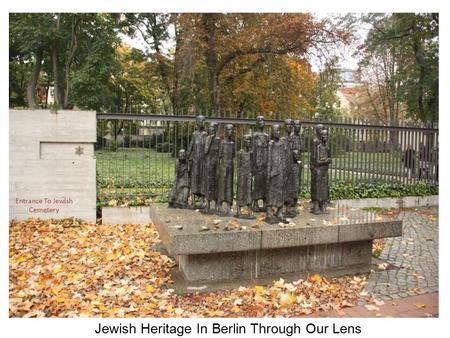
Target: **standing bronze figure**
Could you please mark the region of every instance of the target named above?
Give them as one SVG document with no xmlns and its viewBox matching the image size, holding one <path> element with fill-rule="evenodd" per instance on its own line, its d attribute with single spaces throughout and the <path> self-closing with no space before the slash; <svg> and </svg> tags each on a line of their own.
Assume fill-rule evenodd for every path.
<svg viewBox="0 0 450 338">
<path fill-rule="evenodd" d="M 253 207 L 254 211 L 263 211 L 266 209 L 267 173 L 268 148 L 269 140 L 269 135 L 264 132 L 264 126 L 265 124 L 263 116 L 257 116 L 256 121 L 256 130 L 253 134 L 252 144 L 253 160 L 253 170 L 254 180 L 252 196 L 253 202 Z M 262 210 L 258 205 L 259 200 L 262 200 L 263 204 Z"/>
<path fill-rule="evenodd" d="M 291 213 L 297 214 L 297 207 L 299 195 L 302 189 L 303 164 L 302 160 L 304 148 L 303 146 L 301 125 L 299 120 L 294 120 L 294 129 L 292 137 L 292 144 L 294 159 L 292 170 L 293 184 L 293 208 Z"/>
<path fill-rule="evenodd" d="M 282 222 L 287 223 L 283 213 L 284 200 L 285 182 L 284 176 L 285 176 L 286 157 L 285 144 L 280 138 L 280 126 L 276 124 L 272 126 L 272 139 L 269 143 L 268 152 L 267 181 L 267 201 L 266 222 L 273 224 L 275 223 Z M 274 216 L 273 209 L 277 209 Z"/>
<path fill-rule="evenodd" d="M 293 124 L 292 119 L 285 119 L 285 136 L 281 139 L 285 145 L 286 157 L 285 170 L 285 174 L 284 178 L 285 182 L 284 204 L 286 209 L 286 216 L 292 217 L 296 217 L 296 210 L 294 202 L 295 194 L 296 189 L 294 185 L 293 168 L 294 164 L 293 141 L 294 141 L 293 134 Z"/>
<path fill-rule="evenodd" d="M 189 164 L 187 160 L 186 152 L 183 148 L 179 150 L 178 158 L 175 165 L 175 182 L 173 187 L 169 194 L 169 200 L 168 205 L 172 208 L 188 208 L 189 188 Z"/>
<path fill-rule="evenodd" d="M 205 152 L 204 173 L 205 191 L 205 195 L 207 202 L 205 212 L 208 213 L 211 211 L 211 202 L 214 201 L 214 207 L 217 212 L 218 202 L 218 184 L 217 179 L 218 165 L 218 161 L 219 151 L 221 139 L 217 135 L 218 127 L 218 123 L 212 122 L 209 127 L 209 132 L 205 142 Z"/>
<path fill-rule="evenodd" d="M 193 208 L 204 208 L 204 195 L 205 197 L 204 186 L 205 186 L 203 182 L 204 178 L 203 172 L 204 160 L 204 150 L 207 133 L 204 129 L 205 129 L 205 118 L 202 114 L 196 117 L 196 125 L 197 129 L 193 132 L 191 140 L 187 152 L 188 159 L 190 160 L 191 172 L 191 202 Z M 201 198 L 201 205 L 196 205 L 195 200 L 196 196 Z"/>
<path fill-rule="evenodd" d="M 218 213 L 221 215 L 227 215 L 232 216 L 232 212 L 231 210 L 233 202 L 233 182 L 234 168 L 235 146 L 233 139 L 233 125 L 228 123 L 225 127 L 225 138 L 221 142 L 219 150 L 218 175 L 218 182 L 219 186 L 218 193 Z M 227 206 L 226 211 L 223 208 L 223 203 L 225 202 Z"/>
<path fill-rule="evenodd" d="M 241 218 L 253 218 L 252 207 L 252 152 L 251 148 L 252 144 L 252 135 L 244 135 L 243 140 L 243 148 L 238 152 L 237 159 L 238 170 L 237 175 L 237 182 L 236 217 Z M 247 207 L 248 214 L 242 214 L 242 208 Z"/>
<path fill-rule="evenodd" d="M 312 144 L 310 165 L 311 171 L 311 199 L 313 205 L 311 211 L 314 214 L 321 214 L 326 213 L 326 208 L 329 196 L 329 188 L 328 169 L 331 162 L 331 153 L 328 144 L 328 130 L 322 127 L 318 129 L 316 126 L 316 131 L 320 129 L 320 138 Z"/>
</svg>

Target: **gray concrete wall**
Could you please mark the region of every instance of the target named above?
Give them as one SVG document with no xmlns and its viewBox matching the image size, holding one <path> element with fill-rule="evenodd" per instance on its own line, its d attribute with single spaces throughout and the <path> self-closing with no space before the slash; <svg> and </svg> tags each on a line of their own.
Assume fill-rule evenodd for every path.
<svg viewBox="0 0 450 338">
<path fill-rule="evenodd" d="M 54 113 L 48 110 L 9 110 L 10 130 L 9 148 L 10 152 L 9 169 L 10 177 L 9 182 L 10 190 L 10 219 L 26 219 L 30 217 L 52 218 L 76 217 L 93 223 L 96 219 L 96 162 L 94 154 L 94 144 L 96 140 L 96 113 L 91 111 L 74 111 L 62 110 Z"/>
<path fill-rule="evenodd" d="M 102 207 L 102 224 L 148 224 L 152 223 L 150 216 L 150 208 L 147 206 L 140 206 L 136 207 Z"/>
<path fill-rule="evenodd" d="M 235 280 L 246 280 L 270 276 L 276 279 L 281 275 L 287 273 L 298 273 L 307 272 L 311 274 L 325 272 L 329 275 L 340 275 L 345 270 L 355 273 L 365 273 L 369 271 L 371 260 L 372 240 L 362 241 L 295 247 L 233 252 L 227 252 L 207 254 L 183 255 L 177 257 L 179 268 L 187 282 Z"/>
<path fill-rule="evenodd" d="M 341 207 L 362 208 L 367 207 L 390 208 L 412 208 L 416 207 L 439 206 L 439 195 L 433 195 L 431 196 L 409 196 L 397 198 L 374 198 L 360 199 L 338 200 L 332 201 L 333 205 L 337 207 Z"/>
</svg>

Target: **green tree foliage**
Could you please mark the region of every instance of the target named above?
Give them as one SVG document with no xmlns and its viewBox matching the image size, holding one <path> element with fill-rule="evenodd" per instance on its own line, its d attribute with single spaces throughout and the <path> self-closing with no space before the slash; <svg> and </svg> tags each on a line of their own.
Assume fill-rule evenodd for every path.
<svg viewBox="0 0 450 338">
<path fill-rule="evenodd" d="M 339 116 L 341 112 L 340 107 L 340 102 L 337 96 L 337 90 L 341 84 L 340 77 L 340 70 L 338 66 L 338 58 L 332 58 L 326 62 L 323 68 L 318 75 L 314 84 L 312 99 L 312 104 L 315 108 L 313 112 L 318 113 L 321 119 L 332 119 Z"/>
<path fill-rule="evenodd" d="M 9 87 L 10 91 L 10 105 L 15 106 L 17 105 L 22 106 L 26 104 L 31 107 L 36 107 L 37 86 L 44 56 L 44 50 L 48 50 L 52 39 L 51 26 L 53 22 L 52 15 L 48 14 L 28 13 L 10 13 L 9 24 L 9 65 L 10 83 Z"/>
<path fill-rule="evenodd" d="M 378 14 L 367 15 L 363 20 L 370 24 L 371 28 L 362 49 L 363 59 L 361 63 L 363 69 L 380 69 L 378 79 L 382 78 L 386 89 L 378 94 L 385 97 L 386 106 L 391 113 L 402 104 L 406 106 L 406 114 L 411 118 L 424 121 L 438 121 L 438 50 L 439 18 L 437 13 L 395 13 L 386 15 Z"/>
<path fill-rule="evenodd" d="M 105 92 L 104 87 L 108 80 L 111 68 L 115 61 L 115 47 L 118 41 L 115 15 L 104 14 L 74 13 L 61 13 L 27 14 L 10 14 L 10 62 L 16 63 L 15 67 L 10 65 L 11 80 L 10 91 L 15 87 L 17 93 L 9 96 L 20 98 L 24 96 L 20 80 L 24 70 L 16 65 L 22 63 L 31 65 L 31 73 L 28 80 L 27 105 L 33 108 L 37 103 L 42 105 L 46 103 L 43 99 L 48 96 L 49 87 L 53 87 L 55 94 L 55 103 L 57 108 L 69 108 L 75 105 L 85 108 L 98 109 L 103 98 L 93 96 L 98 95 L 103 96 Z M 39 88 L 38 82 L 47 76 L 47 85 L 43 88 Z M 43 90 L 45 95 L 38 95 Z"/>
<path fill-rule="evenodd" d="M 336 113 L 336 98 L 331 92 L 336 89 L 335 68 L 330 66 L 317 76 L 311 69 L 308 56 L 324 46 L 347 41 L 350 32 L 326 19 L 318 19 L 309 14 L 226 13 L 180 14 L 149 13 L 105 14 L 93 13 L 46 13 L 42 14 L 10 14 L 10 105 L 46 106 L 48 94 L 53 89 L 56 108 L 78 108 L 126 113 L 134 112 L 222 114 L 250 117 L 260 112 L 272 117 L 281 117 L 280 113 L 301 117 L 311 116 L 317 109 L 325 117 Z M 127 46 L 122 41 L 126 35 L 134 38 L 138 37 L 148 46 L 141 51 Z"/>
</svg>

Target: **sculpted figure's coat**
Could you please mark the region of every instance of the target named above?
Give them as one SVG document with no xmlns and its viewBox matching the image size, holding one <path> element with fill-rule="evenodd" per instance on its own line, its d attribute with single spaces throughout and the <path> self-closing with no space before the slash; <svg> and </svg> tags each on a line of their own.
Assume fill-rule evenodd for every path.
<svg viewBox="0 0 450 338">
<path fill-rule="evenodd" d="M 205 183 L 205 194 L 208 201 L 213 201 L 217 202 L 218 196 L 218 179 L 217 175 L 218 171 L 218 163 L 219 151 L 221 140 L 220 138 L 216 136 L 217 127 L 216 123 L 210 126 L 210 134 L 207 136 L 205 144 L 205 160 L 204 165 L 205 171 L 205 175 L 204 179 Z"/>
<path fill-rule="evenodd" d="M 235 147 L 234 143 L 231 139 L 231 135 L 222 140 L 219 149 L 218 176 L 219 187 L 218 194 L 218 199 L 219 203 L 226 202 L 231 205 L 233 201 L 233 183 L 234 167 Z M 230 132 L 232 134 L 232 127 Z"/>
<path fill-rule="evenodd" d="M 253 200 L 256 201 L 261 199 L 265 200 L 266 196 L 267 186 L 266 188 L 267 180 L 267 169 L 268 153 L 269 135 L 263 131 L 264 122 L 262 117 L 257 117 L 257 130 L 253 134 L 252 144 L 253 160 L 253 168 L 254 182 L 252 196 Z"/>
<path fill-rule="evenodd" d="M 204 129 L 204 116 L 203 119 L 197 119 L 197 129 L 193 132 L 191 141 L 188 148 L 188 156 L 191 161 L 191 194 L 204 196 L 205 195 L 203 179 L 204 179 L 203 171 L 204 161 L 204 150 L 207 133 Z"/>
</svg>

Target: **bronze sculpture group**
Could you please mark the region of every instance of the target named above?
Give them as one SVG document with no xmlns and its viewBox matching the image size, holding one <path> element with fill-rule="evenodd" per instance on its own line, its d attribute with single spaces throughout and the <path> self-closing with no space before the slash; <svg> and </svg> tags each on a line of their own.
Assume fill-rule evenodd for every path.
<svg viewBox="0 0 450 338">
<path fill-rule="evenodd" d="M 300 120 L 286 119 L 284 125 L 284 136 L 281 135 L 281 128 L 279 124 L 272 125 L 270 137 L 264 130 L 265 123 L 263 116 L 258 116 L 253 134 L 244 135 L 242 141 L 242 149 L 235 153 L 234 128 L 232 124 L 225 125 L 223 139 L 218 136 L 218 123 L 210 123 L 206 132 L 206 118 L 200 115 L 196 117 L 196 129 L 193 133 L 187 150 L 180 149 L 175 168 L 175 183 L 169 195 L 169 207 L 198 209 L 205 213 L 216 213 L 222 216 L 232 216 L 240 218 L 254 218 L 254 212 L 266 212 L 265 220 L 269 223 L 288 223 L 287 217 L 295 217 L 297 213 L 298 197 L 301 190 L 301 181 L 303 165 L 302 156 L 304 150 Z M 319 124 L 315 128 L 315 137 L 312 143 L 310 155 L 312 214 L 326 213 L 326 207 L 329 202 L 328 168 L 331 162 L 331 156 L 328 144 L 328 130 Z M 234 199 L 234 170 L 235 157 L 237 157 L 237 191 Z M 236 213 L 232 212 L 233 200 L 236 201 Z M 189 204 L 189 192 L 191 197 Z"/>
</svg>

